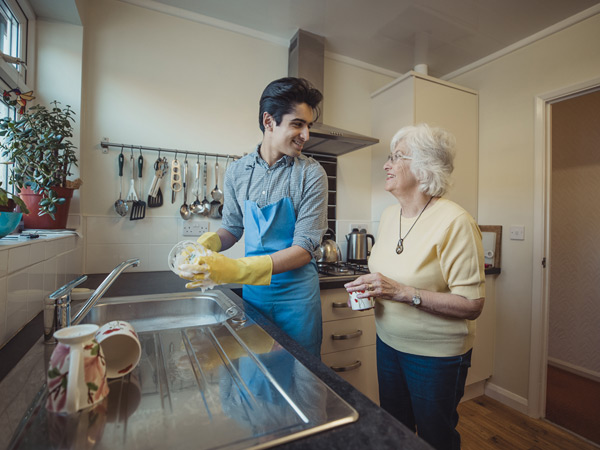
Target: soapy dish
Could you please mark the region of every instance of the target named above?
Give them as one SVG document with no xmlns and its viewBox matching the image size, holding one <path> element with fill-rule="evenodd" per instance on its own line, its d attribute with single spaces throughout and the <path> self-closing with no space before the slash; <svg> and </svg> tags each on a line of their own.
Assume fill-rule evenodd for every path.
<svg viewBox="0 0 600 450">
<path fill-rule="evenodd" d="M 172 271 L 179 276 L 188 277 L 185 275 L 193 275 L 181 270 L 181 266 L 185 264 L 193 264 L 197 265 L 200 257 L 209 255 L 213 253 L 211 250 L 207 249 L 202 245 L 196 242 L 187 240 L 177 243 L 171 250 L 168 256 L 168 265 L 171 271 Z M 203 282 L 201 288 L 202 291 L 213 288 L 216 284 L 208 276 Z M 208 270 L 205 272 L 199 272 L 207 274 Z"/>
</svg>

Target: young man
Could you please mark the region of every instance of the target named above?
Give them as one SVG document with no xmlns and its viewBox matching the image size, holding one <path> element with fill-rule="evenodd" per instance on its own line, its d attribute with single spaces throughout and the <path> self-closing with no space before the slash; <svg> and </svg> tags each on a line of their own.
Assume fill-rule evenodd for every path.
<svg viewBox="0 0 600 450">
<path fill-rule="evenodd" d="M 187 267 L 190 288 L 202 286 L 205 277 L 217 283 L 243 283 L 243 298 L 314 355 L 319 356 L 322 337 L 321 305 L 317 268 L 314 255 L 327 228 L 327 177 L 323 168 L 313 159 L 302 154 L 303 145 L 309 140 L 309 130 L 318 115 L 322 94 L 305 80 L 297 78 L 283 78 L 271 82 L 264 90 L 260 100 L 259 124 L 264 138 L 254 152 L 230 164 L 225 177 L 224 203 L 222 224 L 216 233 L 205 233 L 197 241 L 215 252 L 230 248 L 245 234 L 245 258 L 231 259 L 217 253 L 201 259 L 198 265 Z M 206 264 L 209 269 L 200 269 L 201 264 Z"/>
</svg>

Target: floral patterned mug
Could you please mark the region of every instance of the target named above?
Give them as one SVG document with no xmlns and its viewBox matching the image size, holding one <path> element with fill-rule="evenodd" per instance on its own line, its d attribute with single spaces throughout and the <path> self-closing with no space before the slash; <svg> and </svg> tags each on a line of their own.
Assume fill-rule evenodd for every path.
<svg viewBox="0 0 600 450">
<path fill-rule="evenodd" d="M 116 320 L 105 323 L 96 333 L 96 340 L 100 343 L 106 360 L 108 379 L 121 377 L 131 372 L 137 365 L 141 356 L 141 345 L 137 333 L 131 324 L 125 321 L 119 320 Z"/>
<path fill-rule="evenodd" d="M 106 365 L 101 347 L 94 337 L 99 327 L 93 324 L 69 326 L 53 333 L 58 343 L 51 356 L 47 379 L 49 393 L 46 405 L 48 411 L 71 414 L 96 404 L 104 399 L 108 394 L 109 390 L 107 382 Z"/>
</svg>

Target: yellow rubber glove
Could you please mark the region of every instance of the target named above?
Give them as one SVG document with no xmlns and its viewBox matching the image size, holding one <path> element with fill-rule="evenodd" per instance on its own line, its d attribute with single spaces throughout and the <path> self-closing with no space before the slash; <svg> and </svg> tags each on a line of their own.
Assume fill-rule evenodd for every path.
<svg viewBox="0 0 600 450">
<path fill-rule="evenodd" d="M 220 238 L 216 232 L 206 232 L 197 239 L 197 243 L 201 244 L 207 249 L 211 250 L 215 252 L 219 252 L 222 248 L 222 244 Z"/>
<path fill-rule="evenodd" d="M 218 253 L 214 253 L 207 256 L 202 256 L 198 258 L 197 264 L 182 264 L 179 268 L 181 272 L 179 276 L 192 282 L 185 284 L 188 289 L 206 286 L 211 282 L 217 284 L 236 283 L 250 285 L 269 285 L 271 280 L 273 265 L 271 257 L 268 255 L 245 257 L 237 259 L 232 259 Z"/>
</svg>

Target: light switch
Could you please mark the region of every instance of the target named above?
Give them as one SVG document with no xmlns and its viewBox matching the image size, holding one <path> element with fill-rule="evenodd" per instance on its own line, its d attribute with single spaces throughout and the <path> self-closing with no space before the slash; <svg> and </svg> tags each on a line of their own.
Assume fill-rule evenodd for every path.
<svg viewBox="0 0 600 450">
<path fill-rule="evenodd" d="M 510 239 L 513 240 L 524 240 L 524 226 L 516 226 L 516 225 L 510 227 Z"/>
</svg>

